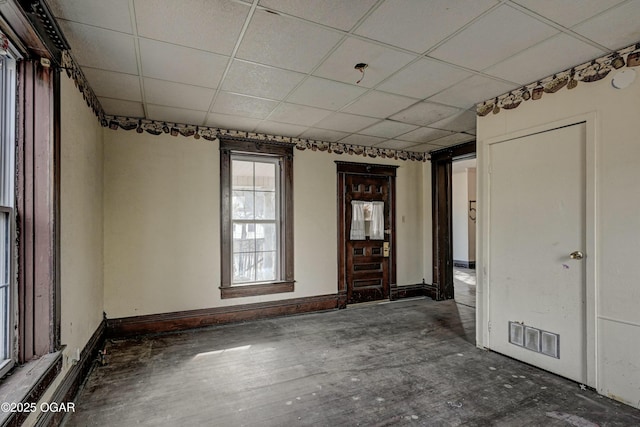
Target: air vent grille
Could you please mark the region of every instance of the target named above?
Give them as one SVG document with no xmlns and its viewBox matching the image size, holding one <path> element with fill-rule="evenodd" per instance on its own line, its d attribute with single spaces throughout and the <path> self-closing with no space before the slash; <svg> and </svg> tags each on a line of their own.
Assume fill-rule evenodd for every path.
<svg viewBox="0 0 640 427">
<path fill-rule="evenodd" d="M 560 335 L 522 324 L 524 323 L 509 321 L 509 342 L 520 347 L 558 359 L 560 358 L 559 337 Z"/>
</svg>

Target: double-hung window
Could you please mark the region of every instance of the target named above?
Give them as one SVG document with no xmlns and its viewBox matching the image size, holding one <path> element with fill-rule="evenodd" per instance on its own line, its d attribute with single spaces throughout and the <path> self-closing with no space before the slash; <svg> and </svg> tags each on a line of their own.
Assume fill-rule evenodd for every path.
<svg viewBox="0 0 640 427">
<path fill-rule="evenodd" d="M 251 141 L 221 140 L 221 153 L 222 273 L 221 298 L 249 296 L 293 291 L 292 157 L 292 146 L 257 143 Z"/>
<path fill-rule="evenodd" d="M 4 48 L 0 58 L 0 375 L 4 374 L 13 366 L 14 356 L 14 340 L 13 333 L 14 317 L 13 313 L 15 296 L 15 212 L 15 142 L 16 62 Z"/>
</svg>

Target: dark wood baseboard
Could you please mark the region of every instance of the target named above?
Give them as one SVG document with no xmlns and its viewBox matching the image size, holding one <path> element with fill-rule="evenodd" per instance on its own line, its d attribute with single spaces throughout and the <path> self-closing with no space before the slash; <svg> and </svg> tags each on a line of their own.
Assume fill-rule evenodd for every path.
<svg viewBox="0 0 640 427">
<path fill-rule="evenodd" d="M 107 320 L 107 337 L 123 337 L 184 330 L 220 324 L 252 320 L 317 311 L 329 310 L 338 308 L 338 294 L 290 299 L 259 303 L 176 312 L 111 319 Z"/>
<path fill-rule="evenodd" d="M 72 402 L 85 379 L 98 359 L 98 352 L 103 348 L 106 337 L 106 318 L 100 324 L 81 352 L 80 357 L 80 361 L 71 368 L 54 393 L 49 402 L 59 404 Z M 43 427 L 56 426 L 60 425 L 66 413 L 64 412 L 51 412 L 42 412 L 36 422 L 36 427 Z"/>
<path fill-rule="evenodd" d="M 404 298 L 409 298 L 414 297 L 425 296 L 425 284 L 413 284 L 415 285 L 392 286 L 390 290 L 390 300 L 396 300 Z"/>
<path fill-rule="evenodd" d="M 476 262 L 474 261 L 464 261 L 454 260 L 453 263 L 454 267 L 458 267 L 471 269 L 475 269 L 476 265 Z"/>
<path fill-rule="evenodd" d="M 424 287 L 425 296 L 430 297 L 435 300 L 436 298 L 437 300 L 437 290 L 438 288 L 436 284 L 425 284 Z"/>
</svg>

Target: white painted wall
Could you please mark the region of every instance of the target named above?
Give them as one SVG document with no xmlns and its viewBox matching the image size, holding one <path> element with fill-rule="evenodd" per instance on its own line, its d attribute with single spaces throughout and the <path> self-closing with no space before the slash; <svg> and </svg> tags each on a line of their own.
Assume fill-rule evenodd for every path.
<svg viewBox="0 0 640 427">
<path fill-rule="evenodd" d="M 475 258 L 476 231 L 475 222 L 471 220 L 469 208 L 471 200 L 476 200 L 476 158 L 454 161 L 452 167 L 452 223 L 453 245 L 453 259 L 457 261 L 474 262 Z"/>
<path fill-rule="evenodd" d="M 595 129 L 595 191 L 586 197 L 595 197 L 595 211 L 589 213 L 595 217 L 595 251 L 586 255 L 595 259 L 595 282 L 596 302 L 595 315 L 597 388 L 600 393 L 640 408 L 640 309 L 640 287 L 636 284 L 640 273 L 640 239 L 637 234 L 640 227 L 637 162 L 640 155 L 640 146 L 637 135 L 637 121 L 640 116 L 640 79 L 624 90 L 616 90 L 610 85 L 615 69 L 607 78 L 595 83 L 581 83 L 573 90 L 563 89 L 555 94 L 545 94 L 540 101 L 526 101 L 516 109 L 477 119 L 479 204 L 484 210 L 487 196 L 486 181 L 487 173 L 483 150 L 487 140 L 575 116 L 586 116 L 591 112 L 593 119 L 586 126 Z M 486 339 L 486 309 L 491 297 L 487 293 L 486 268 L 490 261 L 486 256 L 486 247 L 479 245 L 478 299 L 482 302 L 478 311 L 478 345 L 482 346 Z M 478 232 L 483 240 L 487 235 L 486 212 L 483 210 Z"/>
<path fill-rule="evenodd" d="M 295 292 L 291 293 L 221 300 L 219 288 L 220 282 L 219 152 L 217 142 L 165 135 L 157 136 L 132 132 L 105 130 L 104 209 L 105 251 L 105 310 L 109 318 L 114 318 L 330 294 L 337 293 L 337 181 L 335 160 L 395 164 L 399 165 L 397 183 L 397 261 L 399 285 L 421 283 L 425 271 L 422 233 L 426 221 L 423 209 L 423 163 L 369 158 L 294 150 L 294 198 Z"/>
<path fill-rule="evenodd" d="M 477 176 L 475 167 L 471 167 L 466 169 L 467 175 L 467 182 L 468 202 L 475 201 L 476 211 L 470 212 L 468 203 L 467 208 L 467 217 L 468 239 L 468 253 L 469 261 L 476 261 L 476 221 L 473 220 L 472 217 L 477 219 Z M 475 158 L 474 163 L 475 165 Z"/>
<path fill-rule="evenodd" d="M 66 345 L 64 361 L 66 370 L 69 360 L 78 348 L 82 350 L 103 319 L 103 158 L 102 129 L 98 121 L 71 80 L 66 77 L 66 73 L 62 73 L 61 82 L 61 290 L 61 342 Z"/>
<path fill-rule="evenodd" d="M 469 262 L 469 239 L 468 216 L 468 187 L 467 170 L 463 169 L 456 172 L 452 173 L 452 224 L 453 246 L 453 260 Z"/>
</svg>

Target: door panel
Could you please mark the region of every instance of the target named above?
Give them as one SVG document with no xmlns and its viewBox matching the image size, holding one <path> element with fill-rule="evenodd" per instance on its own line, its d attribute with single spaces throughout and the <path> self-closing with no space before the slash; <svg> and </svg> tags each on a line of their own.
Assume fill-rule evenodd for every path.
<svg viewBox="0 0 640 427">
<path fill-rule="evenodd" d="M 579 382 L 586 382 L 586 265 L 584 259 L 572 259 L 570 253 L 585 250 L 586 200 L 586 125 L 581 123 L 540 133 L 493 144 L 489 148 L 489 345 L 491 349 Z M 559 336 L 557 358 L 541 352 L 543 346 L 553 345 L 555 338 L 548 332 Z"/>
<path fill-rule="evenodd" d="M 391 230 L 389 194 L 389 178 L 358 175 L 345 175 L 345 182 L 346 187 L 344 201 L 345 214 L 344 219 L 346 257 L 345 268 L 345 276 L 347 291 L 347 303 L 354 303 L 378 300 L 388 298 L 390 286 L 389 275 L 389 256 L 385 256 L 384 249 L 384 243 L 390 244 L 390 233 L 384 233 L 384 240 L 375 240 L 367 236 L 365 240 L 350 240 L 350 234 L 353 212 L 352 201 L 379 202 L 384 202 L 384 230 Z"/>
</svg>

